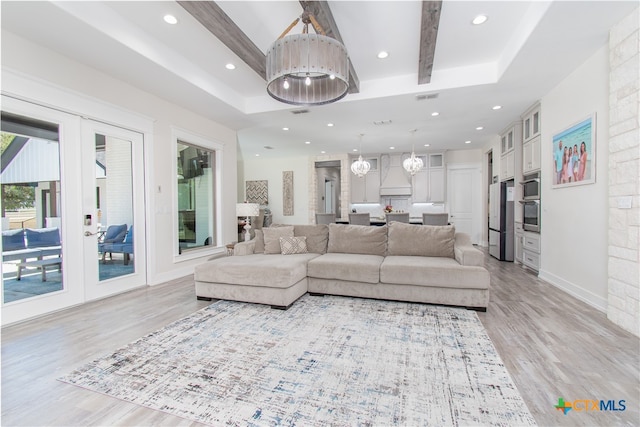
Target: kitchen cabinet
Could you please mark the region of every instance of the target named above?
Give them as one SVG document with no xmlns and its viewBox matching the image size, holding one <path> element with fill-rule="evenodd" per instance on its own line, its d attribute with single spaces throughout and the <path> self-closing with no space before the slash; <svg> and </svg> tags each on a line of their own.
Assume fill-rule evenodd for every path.
<svg viewBox="0 0 640 427">
<path fill-rule="evenodd" d="M 412 177 L 412 203 L 439 203 L 445 201 L 445 179 L 444 156 L 441 152 L 427 155 L 416 155 L 423 161 L 424 167 Z"/>
<path fill-rule="evenodd" d="M 515 175 L 515 152 L 511 151 L 501 157 L 500 166 L 500 180 L 503 181 L 513 179 Z"/>
<path fill-rule="evenodd" d="M 529 109 L 522 117 L 523 121 L 523 133 L 522 137 L 524 142 L 537 137 L 540 136 L 541 130 L 541 126 L 540 105 L 536 104 Z"/>
<path fill-rule="evenodd" d="M 368 173 L 363 177 L 358 177 L 352 174 L 351 175 L 350 189 L 351 195 L 351 203 L 380 203 L 380 179 L 379 162 L 377 157 L 364 157 L 362 158 L 370 163 L 371 167 Z M 352 158 L 351 161 L 357 160 L 357 158 Z"/>
<path fill-rule="evenodd" d="M 515 145 L 514 132 L 514 127 L 504 132 L 501 136 L 501 156 L 513 150 Z"/>
<path fill-rule="evenodd" d="M 540 158 L 540 154 L 541 136 L 536 137 L 524 143 L 523 148 L 523 153 L 522 164 L 523 174 L 526 175 L 532 172 L 540 171 L 541 165 Z"/>
<path fill-rule="evenodd" d="M 524 232 L 523 235 L 524 238 L 523 243 L 523 255 L 522 264 L 536 271 L 539 271 L 540 261 L 540 235 L 537 233 L 528 232 Z"/>
<path fill-rule="evenodd" d="M 444 167 L 439 169 L 429 169 L 429 202 L 445 202 L 445 178 Z"/>
<path fill-rule="evenodd" d="M 514 256 L 515 262 L 522 264 L 524 248 L 524 233 L 523 226 L 521 222 L 515 222 L 515 235 Z"/>
<path fill-rule="evenodd" d="M 500 150 L 501 154 L 500 161 L 500 180 L 504 181 L 513 179 L 521 174 L 520 161 L 522 147 L 521 130 L 522 125 L 520 121 L 513 123 L 502 132 L 500 136 Z M 516 159 L 518 159 L 518 163 L 516 163 Z"/>
</svg>

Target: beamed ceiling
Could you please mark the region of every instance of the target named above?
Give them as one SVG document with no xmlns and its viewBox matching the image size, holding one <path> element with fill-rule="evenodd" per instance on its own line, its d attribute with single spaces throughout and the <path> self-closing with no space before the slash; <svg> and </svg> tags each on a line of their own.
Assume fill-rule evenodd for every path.
<svg viewBox="0 0 640 427">
<path fill-rule="evenodd" d="M 407 152 L 414 143 L 417 150 L 432 151 L 481 148 L 608 42 L 608 29 L 638 6 L 637 1 L 406 1 L 155 1 L 1 2 L 2 45 L 26 39 L 238 131 L 241 156 L 284 157 L 352 152 L 359 144 L 358 134 L 365 134 L 362 145 L 365 152 Z M 266 50 L 305 8 L 314 15 L 328 35 L 340 39 L 350 53 L 350 92 L 343 100 L 328 105 L 302 108 L 280 103 L 266 94 L 265 59 Z M 475 27 L 470 21 L 479 14 L 488 15 L 487 23 Z M 177 25 L 167 25 L 162 19 L 167 13 L 177 17 Z M 382 49 L 390 53 L 387 59 L 376 58 Z M 289 34 L 302 32 L 300 23 Z M 236 65 L 234 71 L 224 68 L 229 63 Z"/>
</svg>

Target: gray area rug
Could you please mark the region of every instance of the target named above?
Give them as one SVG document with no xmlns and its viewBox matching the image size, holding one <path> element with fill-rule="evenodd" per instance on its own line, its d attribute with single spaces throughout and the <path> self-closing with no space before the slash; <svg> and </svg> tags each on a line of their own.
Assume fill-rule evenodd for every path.
<svg viewBox="0 0 640 427">
<path fill-rule="evenodd" d="M 327 296 L 321 297 L 305 295 L 287 311 L 273 310 L 266 306 L 228 301 L 220 301 L 72 372 L 59 380 L 141 405 L 211 425 L 286 425 L 322 426 L 328 425 L 536 425 L 475 312 L 429 305 Z"/>
</svg>

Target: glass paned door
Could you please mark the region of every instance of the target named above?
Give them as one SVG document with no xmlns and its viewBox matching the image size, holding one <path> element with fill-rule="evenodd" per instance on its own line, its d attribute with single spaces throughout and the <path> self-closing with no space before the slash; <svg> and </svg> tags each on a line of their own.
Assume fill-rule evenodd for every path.
<svg viewBox="0 0 640 427">
<path fill-rule="evenodd" d="M 85 240 L 86 290 L 88 299 L 98 298 L 132 289 L 146 284 L 145 251 L 144 191 L 143 168 L 143 139 L 141 134 L 113 126 L 87 120 L 84 124 L 83 139 L 83 173 L 85 185 L 83 192 L 85 202 L 84 215 Z"/>
<path fill-rule="evenodd" d="M 1 158 L 1 186 L 0 209 L 2 213 L 2 296 L 0 300 L 3 325 L 23 320 L 78 304 L 83 301 L 82 266 L 78 267 L 77 261 L 81 255 L 82 231 L 79 211 L 80 175 L 79 168 L 70 166 L 79 164 L 80 118 L 76 116 L 21 100 L 2 95 Z"/>
<path fill-rule="evenodd" d="M 57 125 L 50 123 L 43 123 L 29 118 L 3 113 L 0 150 L 2 169 L 0 177 L 2 221 L 2 302 L 6 304 L 29 298 L 33 298 L 63 290 L 61 230 L 61 191 L 60 150 Z"/>
</svg>

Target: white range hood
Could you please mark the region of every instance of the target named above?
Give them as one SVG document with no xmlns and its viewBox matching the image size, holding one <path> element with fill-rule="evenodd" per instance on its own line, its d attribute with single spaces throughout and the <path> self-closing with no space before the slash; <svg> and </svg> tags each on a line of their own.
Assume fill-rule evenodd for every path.
<svg viewBox="0 0 640 427">
<path fill-rule="evenodd" d="M 412 193 L 411 176 L 402 166 L 402 161 L 409 155 L 403 154 L 382 154 L 380 159 L 381 163 L 381 175 L 380 196 L 410 196 Z"/>
</svg>

